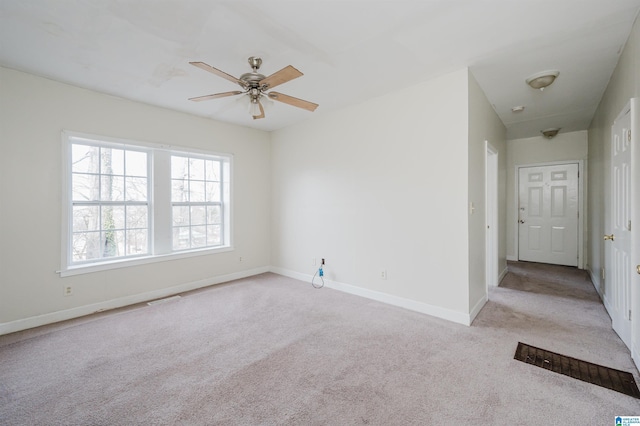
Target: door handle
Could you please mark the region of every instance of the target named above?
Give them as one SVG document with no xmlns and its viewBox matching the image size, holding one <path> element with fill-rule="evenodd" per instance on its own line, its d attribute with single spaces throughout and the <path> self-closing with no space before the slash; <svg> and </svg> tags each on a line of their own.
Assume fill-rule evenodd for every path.
<svg viewBox="0 0 640 426">
<path fill-rule="evenodd" d="M 640 265 L 637 265 L 636 268 L 637 273 L 640 274 Z"/>
<path fill-rule="evenodd" d="M 522 220 L 517 221 L 521 224 L 525 223 L 525 220 L 524 220 L 520 219 Z"/>
<path fill-rule="evenodd" d="M 614 241 L 615 239 L 615 238 L 614 234 L 608 235 L 605 234 L 604 236 L 604 240 L 609 240 Z"/>
</svg>

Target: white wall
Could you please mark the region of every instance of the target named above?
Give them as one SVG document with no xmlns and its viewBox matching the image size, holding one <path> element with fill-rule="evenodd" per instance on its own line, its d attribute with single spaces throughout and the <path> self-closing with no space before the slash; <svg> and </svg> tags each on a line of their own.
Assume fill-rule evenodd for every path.
<svg viewBox="0 0 640 426">
<path fill-rule="evenodd" d="M 326 258 L 326 277 L 336 282 L 417 302 L 453 315 L 468 313 L 468 236 L 467 225 L 468 75 L 465 69 L 339 111 L 318 116 L 301 124 L 272 133 L 272 264 L 282 272 L 296 274 L 314 274 L 313 258 Z M 379 278 L 382 269 L 387 271 L 387 280 Z"/>
<path fill-rule="evenodd" d="M 270 263 L 270 162 L 269 135 L 264 132 L 218 122 L 97 93 L 0 67 L 0 195 L 0 332 L 12 331 L 24 324 L 38 325 L 37 316 L 45 315 L 44 320 L 64 319 L 65 313 L 84 314 L 87 306 L 103 306 L 110 301 L 134 301 L 138 295 L 168 293 L 192 284 L 199 285 L 267 269 Z M 61 267 L 61 133 L 63 129 L 134 140 L 197 148 L 234 154 L 234 239 L 235 251 L 62 278 L 55 273 Z M 74 293 L 71 297 L 63 297 L 62 287 L 71 283 Z"/>
<path fill-rule="evenodd" d="M 588 179 L 589 193 L 588 252 L 587 256 L 588 268 L 591 272 L 592 279 L 598 291 L 602 292 L 600 276 L 604 263 L 604 249 L 602 236 L 608 232 L 607 220 L 605 216 L 604 205 L 609 202 L 610 172 L 611 128 L 614 121 L 631 98 L 640 96 L 640 20 L 636 20 L 621 56 L 589 128 L 588 136 L 589 154 L 589 174 Z"/>
<path fill-rule="evenodd" d="M 469 215 L 469 307 L 473 315 L 477 313 L 487 299 L 485 242 L 487 225 L 486 210 L 486 166 L 485 162 L 486 154 L 485 140 L 489 142 L 498 152 L 498 179 L 499 183 L 498 194 L 498 241 L 499 247 L 498 258 L 498 268 L 500 273 L 506 269 L 506 224 L 505 217 L 506 211 L 504 186 L 506 169 L 506 129 L 473 76 L 469 72 L 469 117 L 468 182 L 468 202 L 475 206 L 474 213 Z"/>
<path fill-rule="evenodd" d="M 516 167 L 524 165 L 546 163 L 561 161 L 587 160 L 588 153 L 587 130 L 567 133 L 560 133 L 552 139 L 548 139 L 541 136 L 529 138 L 507 140 L 507 173 L 506 200 L 507 214 L 506 218 L 507 228 L 507 258 L 511 260 L 517 260 L 517 208 Z"/>
</svg>

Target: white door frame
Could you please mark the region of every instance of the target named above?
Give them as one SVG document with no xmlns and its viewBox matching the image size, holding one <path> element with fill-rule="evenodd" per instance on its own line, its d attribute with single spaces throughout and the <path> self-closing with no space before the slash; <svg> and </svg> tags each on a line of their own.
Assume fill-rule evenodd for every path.
<svg viewBox="0 0 640 426">
<path fill-rule="evenodd" d="M 499 152 L 487 141 L 485 141 L 485 206 L 486 210 L 485 215 L 486 220 L 485 247 L 485 258 L 486 262 L 485 269 L 485 280 L 488 294 L 489 287 L 499 285 L 498 278 L 498 246 L 499 242 L 498 237 L 498 176 Z"/>
<path fill-rule="evenodd" d="M 585 203 L 584 191 L 585 185 L 584 160 L 567 160 L 565 161 L 559 161 L 539 163 L 519 164 L 515 166 L 515 185 L 514 208 L 516 221 L 518 220 L 519 192 L 520 185 L 519 178 L 519 168 L 562 165 L 569 164 L 578 164 L 578 243 L 578 258 L 577 267 L 584 270 L 584 250 L 585 216 L 584 212 L 586 211 L 584 203 Z M 515 255 L 515 259 L 519 259 L 519 234 L 516 222 L 510 226 L 515 226 L 514 239 Z"/>
</svg>

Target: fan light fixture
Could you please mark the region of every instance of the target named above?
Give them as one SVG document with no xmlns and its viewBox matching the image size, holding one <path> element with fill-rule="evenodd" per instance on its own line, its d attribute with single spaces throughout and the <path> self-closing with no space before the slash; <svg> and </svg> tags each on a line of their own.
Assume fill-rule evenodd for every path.
<svg viewBox="0 0 640 426">
<path fill-rule="evenodd" d="M 550 139 L 551 139 L 557 135 L 560 130 L 560 128 L 550 128 L 548 129 L 542 130 L 541 132 L 545 138 Z"/>
<path fill-rule="evenodd" d="M 257 116 L 261 115 L 261 112 L 259 106 L 259 102 L 257 98 L 252 98 L 249 107 L 249 111 L 252 116 Z"/>
<path fill-rule="evenodd" d="M 539 89 L 542 91 L 547 87 L 551 85 L 559 75 L 559 71 L 555 70 L 548 70 L 550 71 L 545 71 L 532 75 L 526 79 L 526 83 L 530 86 L 535 89 Z"/>
</svg>

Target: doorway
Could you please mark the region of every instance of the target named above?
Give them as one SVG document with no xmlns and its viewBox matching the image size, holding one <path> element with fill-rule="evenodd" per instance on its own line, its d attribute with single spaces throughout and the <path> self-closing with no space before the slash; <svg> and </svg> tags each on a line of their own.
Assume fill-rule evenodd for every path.
<svg viewBox="0 0 640 426">
<path fill-rule="evenodd" d="M 579 266 L 579 224 L 580 200 L 579 175 L 579 162 L 572 163 L 518 167 L 518 260 L 570 266 Z"/>
</svg>

